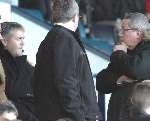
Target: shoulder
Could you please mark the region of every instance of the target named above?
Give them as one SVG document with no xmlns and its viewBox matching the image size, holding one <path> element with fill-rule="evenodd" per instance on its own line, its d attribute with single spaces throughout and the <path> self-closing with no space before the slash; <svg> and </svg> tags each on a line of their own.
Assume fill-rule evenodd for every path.
<svg viewBox="0 0 150 121">
<path fill-rule="evenodd" d="M 58 26 L 57 26 L 53 28 L 52 32 L 49 36 L 49 39 L 54 39 L 50 41 L 52 42 L 52 43 L 57 46 L 56 48 L 60 46 L 72 46 L 76 43 L 76 39 L 74 35 L 74 32 L 64 27 Z"/>
<path fill-rule="evenodd" d="M 135 49 L 136 50 L 142 50 L 140 51 L 150 50 L 150 41 L 144 41 L 142 42 L 138 45 L 137 46 Z"/>
</svg>

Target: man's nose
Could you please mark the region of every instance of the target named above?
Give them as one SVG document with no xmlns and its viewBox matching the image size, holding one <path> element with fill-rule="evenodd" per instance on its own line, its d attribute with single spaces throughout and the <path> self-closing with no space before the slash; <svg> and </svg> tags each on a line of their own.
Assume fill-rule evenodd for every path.
<svg viewBox="0 0 150 121">
<path fill-rule="evenodd" d="M 23 47 L 24 45 L 24 41 L 22 39 L 21 44 Z"/>
</svg>

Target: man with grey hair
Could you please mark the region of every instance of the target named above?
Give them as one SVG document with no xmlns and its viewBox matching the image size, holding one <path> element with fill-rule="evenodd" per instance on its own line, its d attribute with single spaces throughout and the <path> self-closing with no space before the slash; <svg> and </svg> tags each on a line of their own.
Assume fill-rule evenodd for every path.
<svg viewBox="0 0 150 121">
<path fill-rule="evenodd" d="M 41 121 L 95 121 L 101 118 L 99 112 L 98 106 L 97 104 L 95 90 L 93 81 L 91 71 L 85 49 L 82 43 L 79 39 L 75 32 L 78 26 L 79 14 L 79 8 L 75 0 L 53 0 L 52 16 L 54 25 L 40 45 L 37 53 L 36 60 L 36 64 L 34 74 L 34 89 L 35 101 L 39 119 Z"/>
<path fill-rule="evenodd" d="M 34 69 L 32 65 L 27 61 L 27 56 L 25 55 L 23 55 L 23 50 L 24 44 L 25 32 L 24 27 L 20 24 L 16 22 L 5 22 L 1 23 L 1 32 L 2 38 L 0 41 L 0 59 L 4 70 L 3 83 L 4 85 L 1 91 L 4 91 L 8 99 L 11 100 L 16 107 L 18 111 L 19 115 L 18 116 L 19 119 L 27 121 L 35 121 L 39 120 L 36 117 L 34 107 L 34 99 L 32 85 L 32 78 Z"/>
<path fill-rule="evenodd" d="M 150 29 L 150 25 L 148 21 L 148 19 L 144 14 L 140 13 L 131 13 L 127 15 L 126 14 L 122 21 L 122 28 L 119 32 L 118 35 L 118 44 L 114 45 L 113 50 L 113 52 L 110 57 L 110 62 L 107 68 L 98 73 L 98 74 L 96 78 L 96 87 L 99 92 L 108 93 L 112 93 L 109 104 L 108 111 L 108 116 L 107 121 L 136 121 L 138 120 L 133 120 L 130 114 L 130 109 L 131 107 L 130 102 L 131 100 L 129 98 L 135 83 L 139 83 L 144 80 L 149 80 L 150 78 L 150 63 L 149 65 L 150 59 L 150 39 L 147 35 Z"/>
</svg>

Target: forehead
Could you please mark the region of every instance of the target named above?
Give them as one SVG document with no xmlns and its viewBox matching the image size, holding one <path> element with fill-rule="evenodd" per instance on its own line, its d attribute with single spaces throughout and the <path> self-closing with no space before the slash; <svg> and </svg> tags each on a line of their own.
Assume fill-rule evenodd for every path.
<svg viewBox="0 0 150 121">
<path fill-rule="evenodd" d="M 23 35 L 24 34 L 24 30 L 19 28 L 20 29 L 12 29 L 10 32 L 11 35 Z"/>
</svg>

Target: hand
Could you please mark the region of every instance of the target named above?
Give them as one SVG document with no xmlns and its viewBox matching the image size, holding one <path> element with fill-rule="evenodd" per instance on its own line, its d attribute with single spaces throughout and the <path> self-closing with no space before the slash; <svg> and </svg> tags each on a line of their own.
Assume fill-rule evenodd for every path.
<svg viewBox="0 0 150 121">
<path fill-rule="evenodd" d="M 124 43 L 120 43 L 122 44 L 118 44 L 113 47 L 113 52 L 118 51 L 116 50 L 121 50 L 127 53 L 127 50 L 128 46 Z"/>
<path fill-rule="evenodd" d="M 131 83 L 136 81 L 138 80 L 134 80 L 132 79 L 127 77 L 127 76 L 124 75 L 120 77 L 119 78 L 116 82 L 118 85 L 125 83 Z"/>
</svg>

